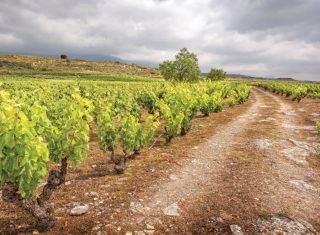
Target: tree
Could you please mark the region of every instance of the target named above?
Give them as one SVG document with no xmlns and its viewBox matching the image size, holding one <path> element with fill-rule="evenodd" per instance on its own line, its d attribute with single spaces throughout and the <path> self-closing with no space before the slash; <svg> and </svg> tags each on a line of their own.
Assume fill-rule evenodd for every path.
<svg viewBox="0 0 320 235">
<path fill-rule="evenodd" d="M 62 59 L 68 59 L 68 56 L 65 54 L 61 54 L 60 57 Z"/>
<path fill-rule="evenodd" d="M 166 60 L 161 64 L 160 65 L 160 70 L 161 74 L 164 78 L 165 80 L 169 80 L 174 78 L 175 72 L 174 63 L 172 61 Z"/>
<path fill-rule="evenodd" d="M 181 82 L 183 81 L 190 82 L 199 80 L 200 76 L 200 70 L 198 64 L 198 60 L 196 54 L 192 53 L 189 52 L 187 48 L 182 48 L 179 53 L 175 56 L 175 60 L 173 61 L 166 60 L 161 64 L 160 65 L 160 71 L 165 80 L 172 80 Z"/>
<path fill-rule="evenodd" d="M 207 77 L 207 79 L 215 81 L 216 80 L 224 80 L 226 77 L 226 72 L 222 69 L 214 69 L 212 68 L 208 74 Z"/>
</svg>

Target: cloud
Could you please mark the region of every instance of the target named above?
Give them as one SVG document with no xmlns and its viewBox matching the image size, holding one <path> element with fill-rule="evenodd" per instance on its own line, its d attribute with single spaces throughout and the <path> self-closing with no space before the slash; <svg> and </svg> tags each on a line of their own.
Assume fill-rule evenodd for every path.
<svg viewBox="0 0 320 235">
<path fill-rule="evenodd" d="M 320 7 L 320 0 L 227 0 L 223 1 L 213 0 L 187 0 L 183 1 L 173 0 L 142 0 L 138 1 L 130 0 L 70 0 L 66 1 L 60 0 L 45 1 L 39 0 L 2 0 L 0 11 L 0 51 L 5 53 L 54 54 L 58 55 L 62 53 L 82 55 L 95 55 L 99 56 L 110 55 L 133 61 L 142 61 L 156 65 L 165 59 L 172 58 L 180 48 L 185 47 L 198 54 L 201 68 L 204 72 L 211 67 L 222 67 L 231 73 L 243 73 L 251 75 L 295 77 L 293 78 L 320 80 L 320 15 L 317 11 Z"/>
</svg>

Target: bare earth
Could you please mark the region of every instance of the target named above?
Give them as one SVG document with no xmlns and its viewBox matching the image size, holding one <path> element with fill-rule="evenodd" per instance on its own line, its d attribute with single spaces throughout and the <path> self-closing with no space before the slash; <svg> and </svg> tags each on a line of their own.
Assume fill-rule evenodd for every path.
<svg viewBox="0 0 320 235">
<path fill-rule="evenodd" d="M 106 163 L 105 155 L 97 149 L 97 142 L 93 139 L 90 147 L 89 158 L 76 170 L 72 170 L 68 177 L 68 183 L 60 188 L 55 194 L 53 200 L 56 210 L 57 226 L 47 234 L 217 234 L 295 234 L 320 234 L 320 140 L 317 136 L 314 123 L 316 119 L 320 119 L 320 100 L 305 99 L 299 104 L 254 87 L 252 97 L 247 103 L 213 115 L 209 119 L 197 118 L 190 133 L 186 136 L 175 139 L 172 145 L 165 147 L 161 141 L 150 150 L 146 150 L 138 160 L 132 161 L 126 174 L 122 176 L 114 175 L 111 170 L 112 165 Z M 0 199 L 0 234 L 16 233 L 17 229 L 33 222 L 28 216 L 11 205 L 5 205 Z M 70 216 L 66 206 L 73 202 L 82 202 L 90 205 L 89 212 L 78 217 Z"/>
</svg>

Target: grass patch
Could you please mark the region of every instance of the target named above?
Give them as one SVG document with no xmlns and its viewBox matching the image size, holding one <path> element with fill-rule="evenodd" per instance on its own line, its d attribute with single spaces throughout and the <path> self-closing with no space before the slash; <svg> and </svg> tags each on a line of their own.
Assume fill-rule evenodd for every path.
<svg viewBox="0 0 320 235">
<path fill-rule="evenodd" d="M 259 213 L 259 217 L 264 220 L 270 220 L 272 218 L 272 214 L 266 211 L 261 211 L 263 212 Z"/>
<path fill-rule="evenodd" d="M 289 214 L 289 211 L 286 209 L 282 209 L 281 211 L 276 214 L 280 217 L 282 217 L 290 219 L 291 218 Z"/>
</svg>

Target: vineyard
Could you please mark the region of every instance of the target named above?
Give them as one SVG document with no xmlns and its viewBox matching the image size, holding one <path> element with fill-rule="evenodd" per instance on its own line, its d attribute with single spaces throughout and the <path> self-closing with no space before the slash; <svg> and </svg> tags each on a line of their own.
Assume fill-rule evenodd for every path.
<svg viewBox="0 0 320 235">
<path fill-rule="evenodd" d="M 320 85 L 318 84 L 305 83 L 283 82 L 254 82 L 253 84 L 257 86 L 262 87 L 268 90 L 277 94 L 284 95 L 287 97 L 291 97 L 294 102 L 295 100 L 299 102 L 305 97 L 318 98 L 320 98 Z"/>
<path fill-rule="evenodd" d="M 54 223 L 53 211 L 48 202 L 54 189 L 64 183 L 69 161 L 74 167 L 85 158 L 89 143 L 90 127 L 96 126 L 100 147 L 115 165 L 114 169 L 118 173 L 124 173 L 127 160 L 136 158 L 142 148 L 148 145 L 159 131 L 160 125 L 167 144 L 177 136 L 186 134 L 191 127 L 193 118 L 197 115 L 203 115 L 208 116 L 212 113 L 222 111 L 225 106 L 232 106 L 245 102 L 250 94 L 250 86 L 231 82 L 220 83 L 178 84 L 163 83 L 157 84 L 136 84 L 130 87 L 125 83 L 120 83 L 115 86 L 99 83 L 67 83 L 59 81 L 41 82 L 4 82 L 1 86 L 1 145 L 2 155 L 0 159 L 0 180 L 5 184 L 3 188 L 3 200 L 14 204 L 30 212 L 37 219 L 37 227 L 42 230 L 52 227 Z M 48 172 L 48 180 L 40 192 L 38 187 L 43 181 Z M 51 164 L 60 164 L 60 170 L 53 169 Z"/>
<path fill-rule="evenodd" d="M 307 123 L 313 125 L 307 130 L 317 129 L 320 135 L 320 118 L 316 112 L 319 106 L 320 84 L 286 82 L 229 80 L 221 81 L 207 81 L 203 79 L 197 82 L 173 82 L 165 81 L 158 77 L 151 78 L 156 72 L 149 70 L 147 75 L 142 70 L 138 70 L 140 74 L 124 75 L 122 70 L 116 74 L 102 74 L 103 66 L 97 64 L 98 68 L 89 75 L 87 71 L 75 75 L 72 66 L 63 80 L 56 78 L 66 71 L 62 70 L 57 74 L 50 74 L 40 62 L 32 62 L 27 68 L 21 61 L 22 71 L 17 70 L 11 76 L 4 72 L 13 62 L 5 62 L 0 87 L 0 177 L 2 197 L 2 204 L 9 208 L 19 208 L 33 218 L 34 224 L 30 227 L 39 231 L 54 229 L 56 223 L 55 208 L 51 202 L 58 200 L 54 195 L 57 191 L 60 199 L 73 193 L 61 188 L 71 181 L 67 179 L 70 171 L 75 179 L 83 177 L 77 169 L 88 161 L 95 169 L 102 162 L 112 164 L 112 175 L 105 176 L 115 180 L 123 178 L 144 176 L 144 168 L 133 163 L 137 161 L 144 162 L 144 156 L 149 152 L 158 154 L 155 161 L 165 160 L 171 164 L 181 166 L 176 158 L 167 158 L 153 151 L 155 147 L 159 152 L 172 148 L 175 152 L 179 143 L 187 149 L 189 144 L 182 145 L 184 139 L 192 138 L 197 139 L 194 135 L 194 124 L 200 120 L 205 124 L 196 124 L 196 128 L 213 129 L 223 127 L 216 134 L 223 144 L 215 146 L 211 151 L 218 156 L 221 148 L 229 148 L 236 133 L 244 128 L 243 120 L 248 121 L 258 118 L 269 117 L 252 124 L 253 128 L 261 126 L 263 131 L 263 124 L 280 118 L 264 111 L 250 111 L 265 107 L 279 108 L 275 105 L 281 98 L 297 106 L 297 110 L 314 110 L 314 116 Z M 127 191 L 114 185 L 110 192 L 133 194 Z M 96 157 L 87 159 L 93 148 L 96 154 L 100 150 L 98 162 Z M 198 173 L 198 177 L 192 176 L 194 181 L 206 172 L 201 168 Z M 35 70 L 43 72 L 44 79 L 34 75 Z M 235 152 L 233 161 L 242 155 L 245 151 Z M 134 66 L 125 68 L 136 73 L 138 68 Z M 239 111 L 248 112 L 248 116 L 237 116 Z M 132 166 L 139 168 L 139 174 L 132 173 Z M 243 171 L 238 169 L 225 171 L 231 174 Z M 77 233 L 84 234 L 89 231 L 76 228 Z M 270 91 L 280 96 L 267 98 Z M 6 225 L 6 220 L 0 217 L 0 225 Z M 202 164 L 212 167 L 206 158 Z M 134 188 L 135 194 L 139 185 L 127 185 Z M 227 122 L 234 123 L 234 127 L 228 127 Z M 190 182 L 183 186 L 187 192 Z M 60 69 L 67 65 L 57 63 Z M 80 66 L 81 61 L 77 61 L 74 66 Z M 226 183 L 234 176 L 227 176 Z M 217 117 L 212 125 L 211 121 L 212 117 Z M 111 202 L 121 199 L 114 197 Z M 304 106 L 304 99 L 309 106 Z M 107 172 L 108 168 L 99 170 Z M 99 194 L 92 191 L 93 196 Z M 246 146 L 252 146 L 250 141 Z M 2 232 L 9 228 L 5 226 Z M 165 165 L 159 163 L 160 168 Z M 99 187 L 105 185 L 100 182 Z M 246 162 L 245 168 L 251 159 Z M 211 169 L 220 169 L 215 166 Z M 25 76 L 20 76 L 19 71 Z"/>
</svg>

